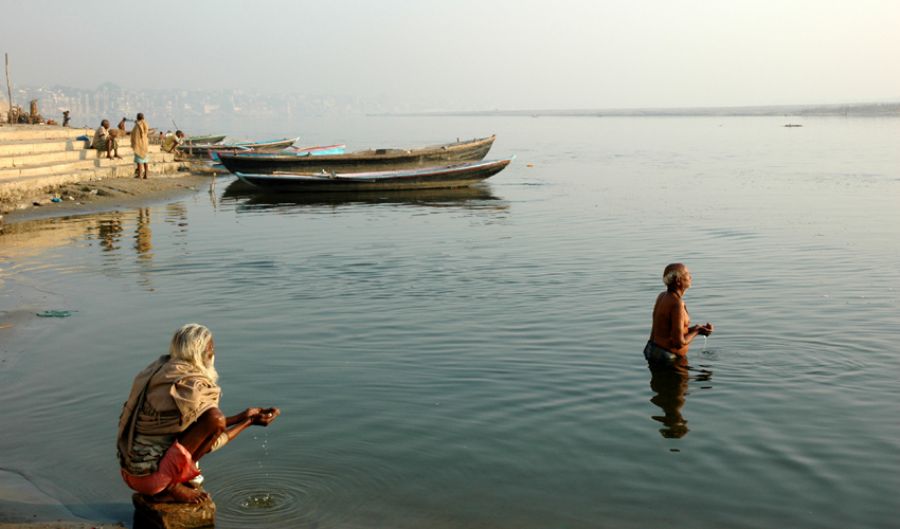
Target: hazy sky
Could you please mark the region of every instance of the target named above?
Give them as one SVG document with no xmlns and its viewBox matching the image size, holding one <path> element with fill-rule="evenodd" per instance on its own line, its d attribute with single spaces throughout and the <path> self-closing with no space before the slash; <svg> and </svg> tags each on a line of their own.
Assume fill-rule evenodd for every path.
<svg viewBox="0 0 900 529">
<path fill-rule="evenodd" d="M 315 94 L 335 94 L 408 100 L 437 109 L 621 108 L 863 102 L 900 99 L 900 1 L 892 0 L 631 0 L 611 1 L 529 0 L 215 1 L 198 0 L 96 1 L 0 0 L 0 52 L 9 52 L 14 83 L 24 85 L 63 85 L 92 88 L 107 80 L 129 88 L 239 88 Z"/>
</svg>

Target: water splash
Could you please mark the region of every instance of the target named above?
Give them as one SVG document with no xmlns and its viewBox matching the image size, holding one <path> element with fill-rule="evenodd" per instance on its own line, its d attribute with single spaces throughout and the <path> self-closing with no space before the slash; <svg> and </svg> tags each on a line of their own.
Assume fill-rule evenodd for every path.
<svg viewBox="0 0 900 529">
<path fill-rule="evenodd" d="M 249 495 L 240 505 L 243 509 L 256 510 L 271 509 L 277 507 L 279 503 L 276 497 L 269 493 L 257 493 Z"/>
</svg>

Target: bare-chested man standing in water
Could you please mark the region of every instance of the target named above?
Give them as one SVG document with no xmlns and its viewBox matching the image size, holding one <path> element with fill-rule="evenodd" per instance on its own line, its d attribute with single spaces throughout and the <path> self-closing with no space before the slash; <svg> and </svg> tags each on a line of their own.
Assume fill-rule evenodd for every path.
<svg viewBox="0 0 900 529">
<path fill-rule="evenodd" d="M 709 336 L 713 331 L 713 325 L 708 322 L 704 325 L 690 325 L 690 317 L 683 301 L 683 295 L 691 285 L 692 277 L 690 272 L 683 263 L 673 263 L 666 267 L 663 274 L 663 281 L 668 289 L 658 295 L 653 311 L 651 336 L 644 350 L 644 355 L 651 366 L 673 365 L 686 358 L 690 343 L 698 335 Z"/>
</svg>

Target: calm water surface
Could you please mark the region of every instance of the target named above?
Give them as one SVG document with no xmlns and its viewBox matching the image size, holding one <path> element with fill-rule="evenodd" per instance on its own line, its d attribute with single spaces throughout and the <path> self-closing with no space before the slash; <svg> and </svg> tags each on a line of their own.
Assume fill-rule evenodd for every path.
<svg viewBox="0 0 900 529">
<path fill-rule="evenodd" d="M 1 316 L 0 375 L 0 467 L 21 472 L 83 517 L 131 522 L 130 495 L 118 476 L 114 443 L 116 420 L 134 374 L 166 349 L 170 334 L 183 322 L 202 321 L 215 332 L 225 411 L 232 414 L 250 405 L 279 405 L 284 414 L 270 429 L 251 429 L 229 447 L 202 460 L 204 476 L 219 508 L 218 527 L 419 528 L 594 528 L 598 527 L 771 528 L 897 527 L 900 483 L 900 349 L 900 120 L 809 119 L 793 130 L 776 118 L 465 118 L 321 120 L 303 124 L 304 143 L 346 142 L 352 147 L 418 145 L 498 133 L 491 158 L 516 155 L 516 162 L 482 187 L 455 192 L 282 199 L 249 195 L 224 179 L 178 201 L 74 218 L 7 225 L 0 239 Z M 664 264 L 680 260 L 692 267 L 694 285 L 685 298 L 695 322 L 713 321 L 718 332 L 691 348 L 691 377 L 652 376 L 641 357 Z M 288 125 L 271 124 L 249 133 L 272 137 L 295 133 Z M 69 319 L 36 319 L 33 313 L 50 309 L 76 310 Z"/>
</svg>

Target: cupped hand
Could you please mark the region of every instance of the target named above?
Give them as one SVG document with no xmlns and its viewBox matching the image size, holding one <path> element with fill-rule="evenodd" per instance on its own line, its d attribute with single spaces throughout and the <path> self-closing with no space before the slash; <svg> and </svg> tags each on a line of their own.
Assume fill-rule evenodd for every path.
<svg viewBox="0 0 900 529">
<path fill-rule="evenodd" d="M 256 408 L 258 411 L 257 415 L 251 416 L 252 424 L 263 426 L 267 426 L 277 418 L 280 414 L 280 409 L 272 407 L 274 408 L 266 408 L 262 409 Z"/>
</svg>

